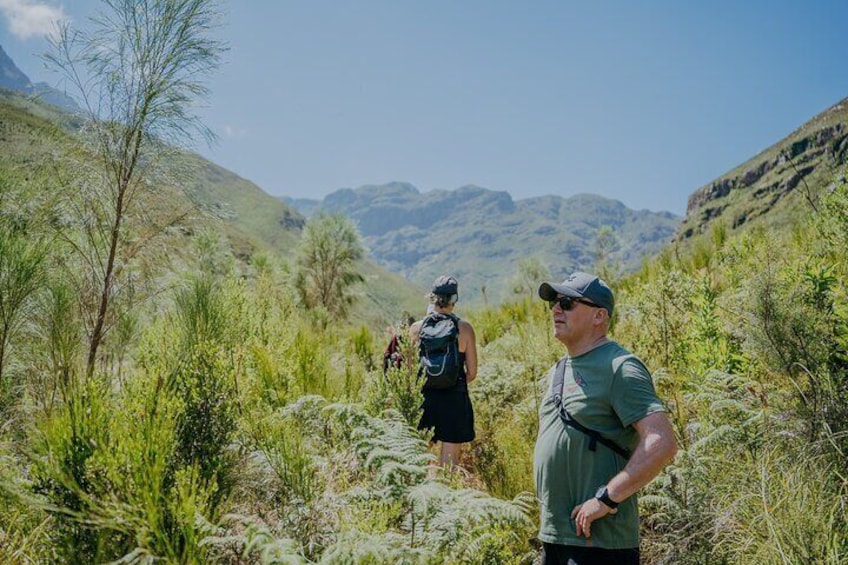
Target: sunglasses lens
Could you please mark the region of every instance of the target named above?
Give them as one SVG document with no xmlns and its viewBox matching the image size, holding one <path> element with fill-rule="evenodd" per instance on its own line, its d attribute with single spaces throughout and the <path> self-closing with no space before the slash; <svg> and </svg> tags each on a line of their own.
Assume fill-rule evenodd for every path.
<svg viewBox="0 0 848 565">
<path fill-rule="evenodd" d="M 572 307 L 574 302 L 572 298 L 566 296 L 562 296 L 551 301 L 549 303 L 550 308 L 553 309 L 556 304 L 559 304 L 561 309 L 564 311 L 569 311 Z"/>
</svg>

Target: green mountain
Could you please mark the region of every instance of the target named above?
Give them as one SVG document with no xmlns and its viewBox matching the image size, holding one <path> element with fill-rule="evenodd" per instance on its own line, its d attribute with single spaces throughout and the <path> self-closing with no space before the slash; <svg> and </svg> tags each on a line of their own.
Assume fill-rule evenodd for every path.
<svg viewBox="0 0 848 565">
<path fill-rule="evenodd" d="M 230 242 L 232 253 L 240 260 L 249 264 L 256 253 L 265 253 L 294 262 L 296 248 L 306 219 L 295 209 L 267 193 L 251 182 L 196 155 L 190 155 L 189 194 L 192 201 L 221 222 Z M 397 319 L 401 311 L 424 312 L 423 288 L 410 283 L 401 276 L 377 265 L 371 257 L 360 260 L 359 268 L 367 280 L 360 290 L 361 298 L 353 308 L 353 318 L 374 325 Z"/>
<path fill-rule="evenodd" d="M 194 217 L 194 227 L 175 231 L 177 235 L 168 240 L 173 247 L 169 254 L 176 262 L 191 270 L 200 233 L 206 231 L 217 234 L 227 254 L 246 271 L 259 254 L 281 261 L 292 261 L 305 219 L 299 212 L 266 193 L 256 185 L 193 153 L 182 152 L 173 177 L 179 176 L 182 191 L 173 186 L 161 187 L 165 195 L 165 207 L 174 211 L 184 211 Z M 52 177 L 57 156 L 68 150 L 73 132 L 79 125 L 79 118 L 9 90 L 0 89 L 0 181 L 32 186 L 28 190 L 48 190 L 57 183 Z M 362 298 L 354 309 L 355 320 L 377 325 L 395 319 L 401 310 L 423 311 L 423 289 L 416 287 L 401 277 L 377 266 L 372 260 L 366 259 L 359 265 L 367 280 L 361 291 Z"/>
<path fill-rule="evenodd" d="M 597 239 L 604 225 L 610 228 L 615 238 L 607 258 L 621 273 L 637 269 L 644 258 L 651 256 L 672 240 L 686 245 L 696 235 L 708 232 L 713 223 L 720 222 L 733 232 L 758 224 L 781 229 L 811 209 L 815 211 L 821 187 L 832 186 L 848 153 L 848 98 L 814 117 L 779 142 L 692 193 L 683 221 L 671 214 L 629 210 L 619 202 L 585 194 L 566 198 L 550 196 L 513 201 L 509 194 L 474 186 L 423 193 L 408 183 L 399 182 L 338 190 L 322 200 L 282 199 L 308 216 L 320 210 L 345 213 L 356 221 L 377 263 L 425 287 L 441 272 L 455 273 L 472 302 L 485 298 L 497 301 L 509 297 L 520 259 L 536 255 L 555 278 L 577 268 L 592 268 L 598 257 Z"/>
<path fill-rule="evenodd" d="M 816 206 L 818 188 L 830 185 L 838 175 L 848 153 L 848 97 L 805 123 L 785 138 L 727 173 L 695 191 L 689 198 L 686 216 L 675 239 L 684 241 L 698 234 L 707 232 L 711 224 L 720 221 L 733 231 L 759 224 L 777 227 L 784 226 L 804 212 Z"/>
<path fill-rule="evenodd" d="M 484 299 L 497 302 L 511 296 L 521 260 L 536 256 L 556 279 L 576 269 L 592 269 L 599 257 L 598 239 L 608 228 L 613 236 L 607 259 L 620 273 L 638 268 L 644 258 L 656 253 L 675 234 L 680 218 L 668 212 L 634 211 L 617 201 L 583 193 L 572 197 L 547 196 L 514 201 L 508 193 L 470 185 L 452 191 L 440 190 L 423 193 L 411 184 L 397 182 L 384 185 L 370 185 L 352 189 L 341 189 L 325 197 L 323 201 L 287 200 L 305 213 L 318 209 L 346 214 L 356 221 L 373 257 L 383 266 L 420 285 L 427 285 L 441 273 L 452 273 L 459 278 L 463 299 L 478 302 Z"/>
</svg>

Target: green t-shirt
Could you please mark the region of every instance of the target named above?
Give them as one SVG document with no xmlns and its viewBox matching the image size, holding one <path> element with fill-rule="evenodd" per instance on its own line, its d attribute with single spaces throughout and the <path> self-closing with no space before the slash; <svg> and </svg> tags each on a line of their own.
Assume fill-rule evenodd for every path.
<svg viewBox="0 0 848 565">
<path fill-rule="evenodd" d="M 597 443 L 595 452 L 589 450 L 589 436 L 562 423 L 553 401 L 551 388 L 555 366 L 547 374 L 547 391 L 540 407 L 539 431 L 535 447 L 534 464 L 537 497 L 540 502 L 540 540 L 549 543 L 582 546 L 590 545 L 585 537 L 576 535 L 576 527 L 570 516 L 574 507 L 593 497 L 598 489 L 624 468 L 626 461 L 607 447 Z M 638 435 L 632 424 L 652 413 L 666 410 L 655 392 L 650 373 L 641 361 L 615 342 L 609 342 L 579 356 L 562 360 L 566 365 L 562 393 L 563 403 L 570 415 L 586 427 L 595 430 L 627 449 L 633 450 L 638 442 Z M 620 503 L 617 514 L 608 514 L 591 525 L 591 546 L 618 550 L 639 547 L 639 529 L 636 495 Z"/>
</svg>

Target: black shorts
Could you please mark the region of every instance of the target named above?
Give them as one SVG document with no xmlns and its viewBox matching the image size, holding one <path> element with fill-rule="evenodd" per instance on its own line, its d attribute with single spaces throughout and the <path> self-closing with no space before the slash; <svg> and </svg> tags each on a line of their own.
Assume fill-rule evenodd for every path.
<svg viewBox="0 0 848 565">
<path fill-rule="evenodd" d="M 640 556 L 638 548 L 626 549 L 609 549 L 590 547 L 573 546 L 545 543 L 543 544 L 541 565 L 640 565 Z"/>
<path fill-rule="evenodd" d="M 449 389 L 422 389 L 424 400 L 422 404 L 423 412 L 417 429 L 434 429 L 434 434 L 432 440 L 451 443 L 463 443 L 472 441 L 475 437 L 473 411 L 466 383 L 461 381 L 456 387 Z"/>
</svg>

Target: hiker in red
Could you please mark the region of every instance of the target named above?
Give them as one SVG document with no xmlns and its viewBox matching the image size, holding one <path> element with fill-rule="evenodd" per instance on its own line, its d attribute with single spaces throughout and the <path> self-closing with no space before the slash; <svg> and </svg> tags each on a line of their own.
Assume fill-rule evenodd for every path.
<svg viewBox="0 0 848 565">
<path fill-rule="evenodd" d="M 432 443 L 441 442 L 440 465 L 450 466 L 458 463 L 462 444 L 473 440 L 475 436 L 473 411 L 467 385 L 477 377 L 477 354 L 475 333 L 471 324 L 456 317 L 453 313 L 458 297 L 458 283 L 454 277 L 441 276 L 434 283 L 430 296 L 434 311 L 410 327 L 409 336 L 419 345 L 422 376 L 423 412 L 418 429 L 433 429 Z"/>
<path fill-rule="evenodd" d="M 547 392 L 539 410 L 539 430 L 534 453 L 534 467 L 537 497 L 540 502 L 540 531 L 545 565 L 639 564 L 639 524 L 636 493 L 653 479 L 675 455 L 678 446 L 663 404 L 656 394 L 649 371 L 637 357 L 606 336 L 615 301 L 611 290 L 599 277 L 578 271 L 559 284 L 542 283 L 538 295 L 551 306 L 554 335 L 567 348 L 567 354 L 549 371 Z"/>
<path fill-rule="evenodd" d="M 402 346 L 408 334 L 408 329 L 415 321 L 414 317 L 410 314 L 404 312 L 401 322 L 399 324 L 399 329 L 388 327 L 391 334 L 389 342 L 384 350 L 382 367 L 384 376 L 388 374 L 390 368 L 400 369 L 403 365 L 403 355 Z"/>
</svg>

